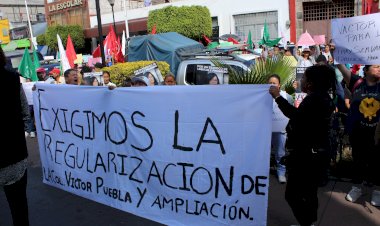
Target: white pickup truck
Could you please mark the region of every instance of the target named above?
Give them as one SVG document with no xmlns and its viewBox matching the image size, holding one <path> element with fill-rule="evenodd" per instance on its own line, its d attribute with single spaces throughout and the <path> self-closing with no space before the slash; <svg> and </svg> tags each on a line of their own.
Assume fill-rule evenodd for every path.
<svg viewBox="0 0 380 226">
<path fill-rule="evenodd" d="M 219 68 L 215 67 L 215 65 L 211 62 L 212 58 L 208 57 L 196 57 L 181 61 L 177 70 L 176 81 L 178 85 L 198 85 L 207 84 L 206 78 L 208 73 L 215 73 L 218 77 L 220 84 L 228 84 L 228 71 L 224 71 Z M 249 70 L 249 65 L 247 62 L 241 61 L 235 59 L 230 57 L 231 58 L 217 59 L 222 63 L 230 66 L 237 71 L 245 71 Z"/>
</svg>

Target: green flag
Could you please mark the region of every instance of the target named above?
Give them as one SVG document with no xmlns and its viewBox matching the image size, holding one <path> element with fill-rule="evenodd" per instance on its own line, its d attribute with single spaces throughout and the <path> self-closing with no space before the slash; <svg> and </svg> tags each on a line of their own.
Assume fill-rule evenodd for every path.
<svg viewBox="0 0 380 226">
<path fill-rule="evenodd" d="M 24 78 L 29 79 L 32 81 L 38 81 L 36 70 L 29 54 L 29 52 L 27 48 L 26 47 L 22 58 L 22 59 L 18 68 L 19 73 L 24 77 Z"/>
<path fill-rule="evenodd" d="M 33 59 L 34 67 L 36 70 L 41 66 L 39 60 L 38 56 L 37 55 L 36 49 L 33 47 Z"/>
<path fill-rule="evenodd" d="M 251 31 L 249 30 L 248 38 L 246 39 L 248 39 L 247 42 L 249 49 L 253 49 L 253 44 L 251 35 Z"/>
<path fill-rule="evenodd" d="M 272 46 L 277 45 L 282 38 L 277 38 L 273 40 L 270 40 L 270 37 L 268 27 L 266 21 L 265 21 L 263 33 L 263 37 L 262 38 L 259 42 L 260 45 Z"/>
</svg>

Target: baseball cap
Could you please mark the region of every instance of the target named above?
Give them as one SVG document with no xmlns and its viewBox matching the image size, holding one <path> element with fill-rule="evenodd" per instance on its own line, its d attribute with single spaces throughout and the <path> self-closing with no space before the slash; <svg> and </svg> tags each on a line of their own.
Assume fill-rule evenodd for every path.
<svg viewBox="0 0 380 226">
<path fill-rule="evenodd" d="M 45 69 L 46 68 L 40 67 L 35 71 L 38 73 L 45 73 Z"/>
<path fill-rule="evenodd" d="M 55 68 L 48 73 L 50 74 L 60 74 L 60 70 L 57 68 Z"/>
<path fill-rule="evenodd" d="M 148 78 L 144 76 L 136 76 L 132 78 L 132 82 L 134 83 L 138 82 L 142 82 L 146 84 L 146 86 L 149 86 L 150 83 Z"/>
</svg>

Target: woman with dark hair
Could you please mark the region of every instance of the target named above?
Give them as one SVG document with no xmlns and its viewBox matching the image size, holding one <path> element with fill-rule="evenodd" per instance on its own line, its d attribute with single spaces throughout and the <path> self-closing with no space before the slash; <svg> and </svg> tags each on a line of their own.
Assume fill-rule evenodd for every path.
<svg viewBox="0 0 380 226">
<path fill-rule="evenodd" d="M 356 202 L 359 197 L 363 195 L 362 188 L 362 183 L 365 181 L 370 184 L 380 185 L 380 179 L 378 167 L 377 167 L 380 154 L 380 150 L 376 148 L 374 140 L 375 130 L 380 118 L 380 65 L 366 65 L 363 70 L 364 72 L 364 78 L 362 78 L 357 75 L 352 74 L 344 65 L 338 65 L 338 68 L 342 73 L 345 83 L 348 84 L 348 88 L 351 92 L 351 100 L 348 118 L 346 128 L 349 135 L 352 149 L 352 154 L 354 166 L 354 178 L 353 182 L 356 184 L 346 196 L 346 200 L 352 202 Z M 378 207 L 380 206 L 380 188 L 376 186 L 372 193 L 371 204 Z"/>
<path fill-rule="evenodd" d="M 27 158 L 28 154 L 24 131 L 24 119 L 28 112 L 24 113 L 22 103 L 27 101 L 20 83 L 20 79 L 18 74 L 5 69 L 6 59 L 1 46 L 0 48 L 0 73 L 3 83 L 6 84 L 1 90 L 2 101 L 2 105 L 5 106 L 2 111 L 3 117 L 9 125 L 3 125 L 8 129 L 1 137 L 1 143 L 5 144 L 11 141 L 11 145 L 7 148 L 4 147 L 0 154 L 0 187 L 3 187 L 10 207 L 14 226 L 25 226 L 29 225 L 28 214 L 28 208 L 26 192 L 27 182 Z"/>
<path fill-rule="evenodd" d="M 214 73 L 208 73 L 207 76 L 207 83 L 205 84 L 212 85 L 216 85 L 220 84 L 218 76 Z"/>
<path fill-rule="evenodd" d="M 320 162 L 318 153 L 327 151 L 330 147 L 329 136 L 330 122 L 332 114 L 335 108 L 333 101 L 330 95 L 331 91 L 334 93 L 336 80 L 334 71 L 331 67 L 324 65 L 317 65 L 307 68 L 301 80 L 302 89 L 307 95 L 297 109 L 286 101 L 280 94 L 279 86 L 271 86 L 269 91 L 286 117 L 290 118 L 287 130 L 288 137 L 287 146 L 290 154 L 284 160 L 284 164 L 286 164 L 288 175 L 285 197 L 300 225 L 311 225 L 317 220 L 318 200 L 317 193 L 319 178 L 319 168 L 322 167 Z"/>
<path fill-rule="evenodd" d="M 281 163 L 281 158 L 284 157 L 286 152 L 285 147 L 286 140 L 287 136 L 286 133 L 285 128 L 284 126 L 283 131 L 280 131 L 272 132 L 271 143 L 272 150 L 274 153 L 274 155 L 276 163 L 277 174 L 278 180 L 281 184 L 286 183 L 286 166 Z M 281 88 L 281 81 L 280 76 L 276 74 L 272 74 L 270 77 L 269 75 L 268 84 Z M 279 94 L 283 97 L 292 105 L 294 104 L 294 101 L 292 97 L 284 91 L 282 89 Z M 273 112 L 278 112 L 277 105 L 274 101 L 273 110 Z M 280 116 L 284 117 L 283 115 Z"/>
<path fill-rule="evenodd" d="M 146 72 L 142 75 L 148 78 L 149 79 L 149 83 L 151 83 L 147 85 L 151 86 L 158 85 L 158 83 L 156 79 L 152 73 L 150 72 Z"/>
<path fill-rule="evenodd" d="M 84 84 L 82 85 L 95 86 L 99 86 L 99 82 L 97 78 L 94 76 L 87 76 L 86 78 L 85 76 L 83 80 Z"/>
</svg>

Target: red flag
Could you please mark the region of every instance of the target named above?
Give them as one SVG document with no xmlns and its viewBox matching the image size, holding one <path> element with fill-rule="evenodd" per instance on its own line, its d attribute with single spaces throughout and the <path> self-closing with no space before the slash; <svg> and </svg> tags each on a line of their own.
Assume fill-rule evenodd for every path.
<svg viewBox="0 0 380 226">
<path fill-rule="evenodd" d="M 124 62 L 124 56 L 120 50 L 115 56 L 115 58 L 116 62 L 120 63 Z"/>
<path fill-rule="evenodd" d="M 356 74 L 360 69 L 361 65 L 359 64 L 354 64 L 351 69 L 351 73 L 352 73 L 356 75 Z"/>
<path fill-rule="evenodd" d="M 68 35 L 66 49 L 66 55 L 71 68 L 74 68 L 74 61 L 77 59 L 75 51 L 70 35 Z"/>
<path fill-rule="evenodd" d="M 234 44 L 239 44 L 239 42 L 235 39 L 231 37 L 229 37 L 228 40 L 228 42 L 232 42 Z"/>
<path fill-rule="evenodd" d="M 206 44 L 208 44 L 212 42 L 207 36 L 203 34 L 202 36 L 206 42 Z"/>
<path fill-rule="evenodd" d="M 115 33 L 112 25 L 110 25 L 110 29 L 108 35 L 107 34 L 106 38 L 103 43 L 104 43 L 104 47 L 105 55 L 108 56 L 112 56 L 116 54 L 117 52 L 117 40 L 116 35 Z"/>
<path fill-rule="evenodd" d="M 124 55 L 122 53 L 121 49 L 122 47 L 120 42 L 120 38 L 118 36 L 117 41 L 117 49 L 118 49 L 116 54 L 115 55 L 115 61 L 118 62 L 124 62 Z"/>
<path fill-rule="evenodd" d="M 100 47 L 99 44 L 95 50 L 94 50 L 92 54 L 93 58 L 101 57 Z"/>
<path fill-rule="evenodd" d="M 151 34 L 156 34 L 157 30 L 156 32 L 156 25 L 155 23 L 152 29 Z"/>
</svg>

